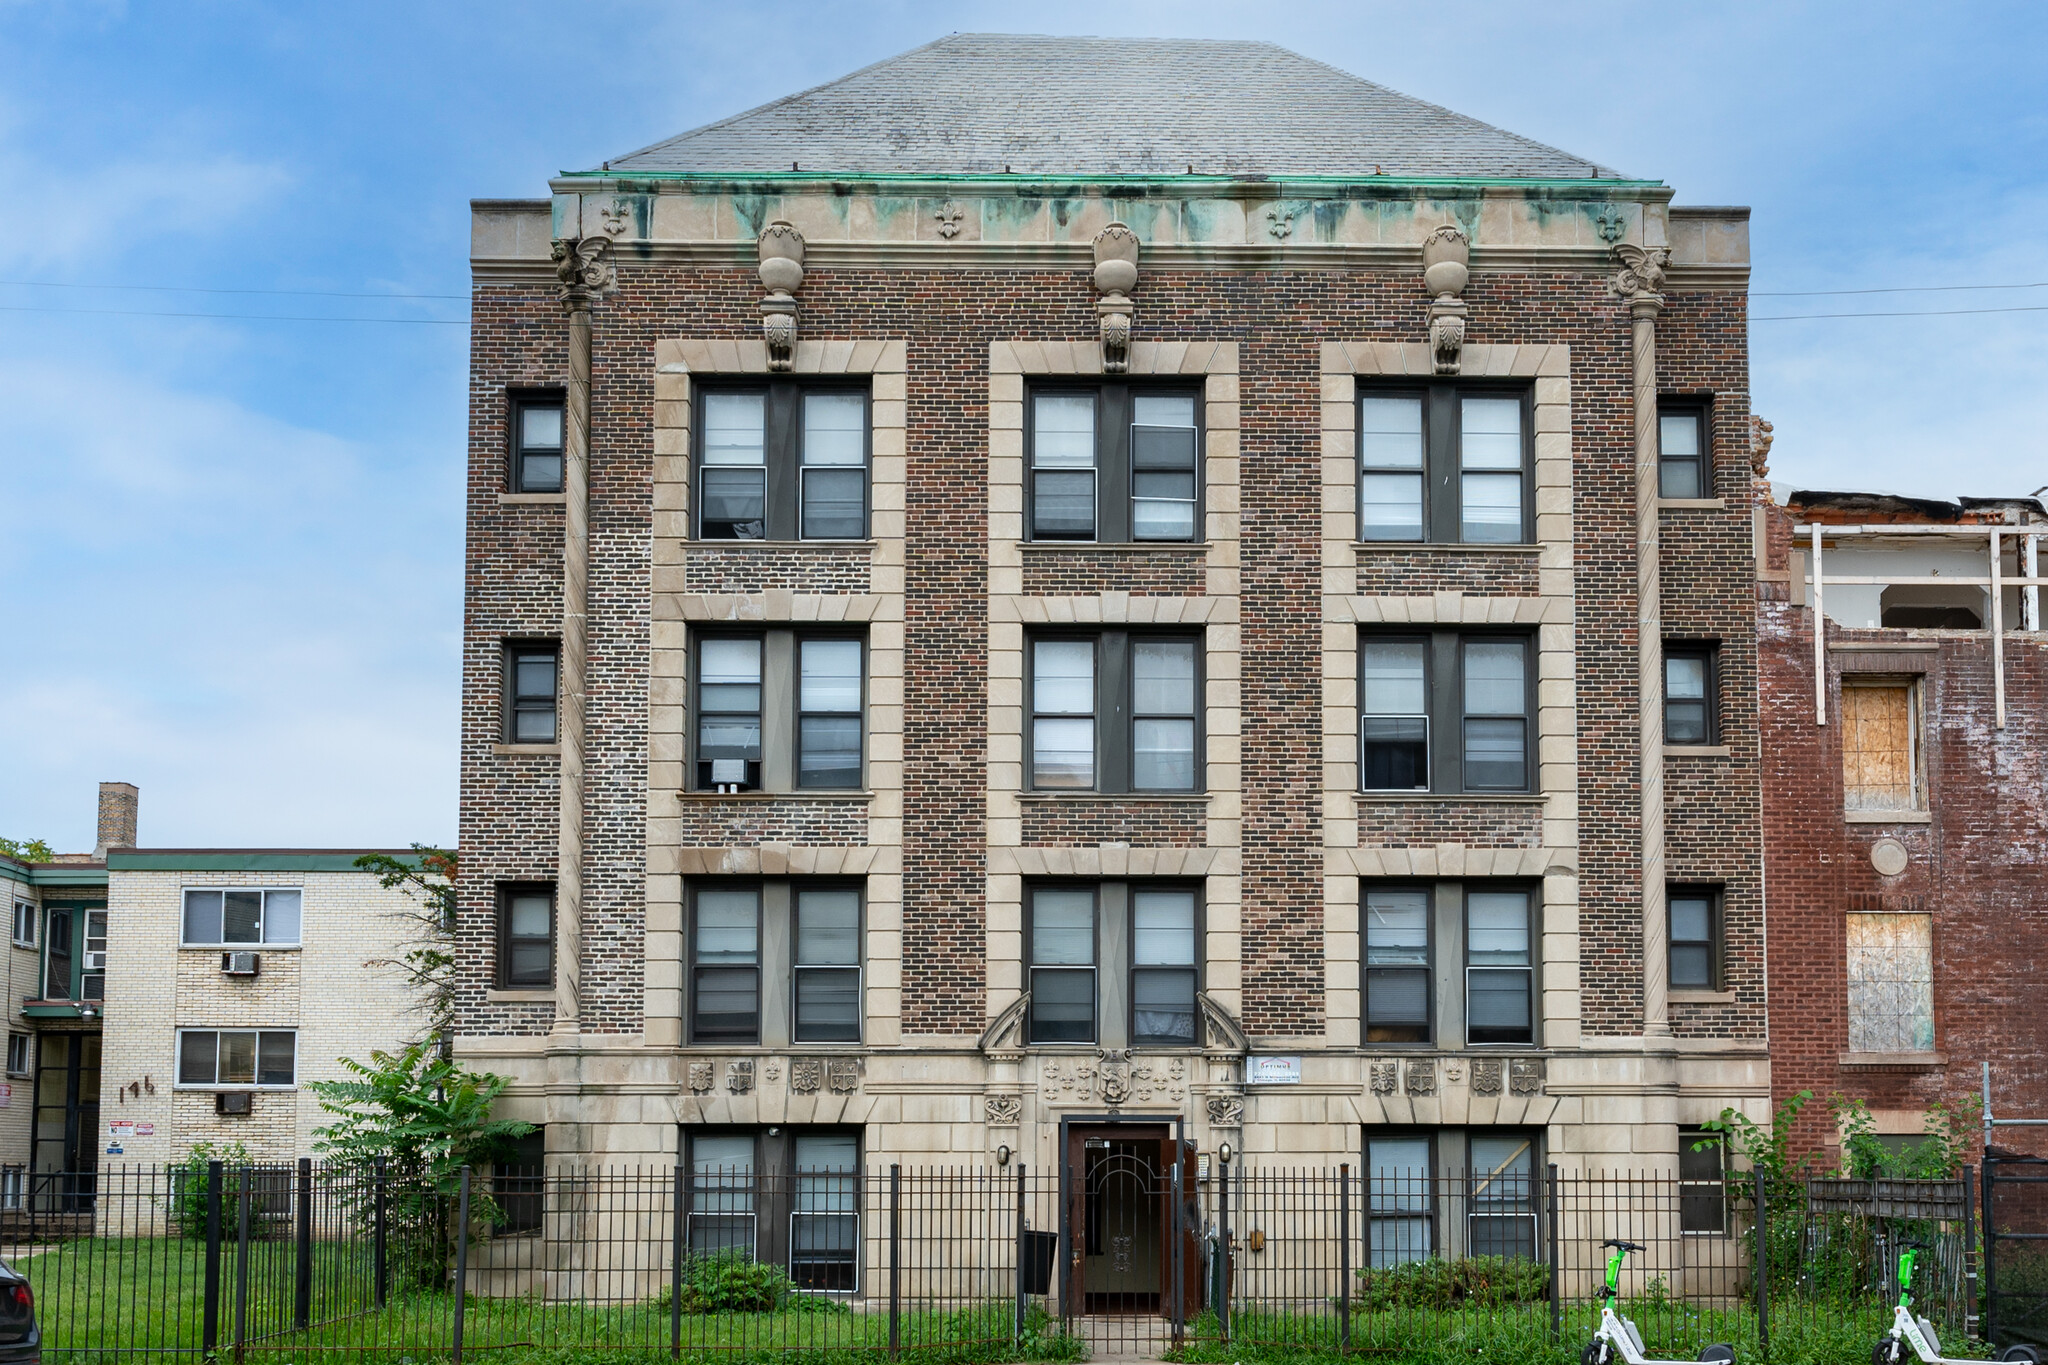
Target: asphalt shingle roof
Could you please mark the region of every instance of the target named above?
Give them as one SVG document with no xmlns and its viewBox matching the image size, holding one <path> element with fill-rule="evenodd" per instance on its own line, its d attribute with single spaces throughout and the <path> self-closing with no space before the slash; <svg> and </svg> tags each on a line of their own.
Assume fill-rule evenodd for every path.
<svg viewBox="0 0 2048 1365">
<path fill-rule="evenodd" d="M 1179 175 L 1183 173 L 1257 175 L 1577 179 L 1622 178 L 1611 169 L 1364 80 L 1272 44 L 1259 42 L 959 34 L 877 63 L 840 79 L 676 136 L 607 163 L 611 173 L 771 173 L 791 170 L 837 174 Z"/>
</svg>

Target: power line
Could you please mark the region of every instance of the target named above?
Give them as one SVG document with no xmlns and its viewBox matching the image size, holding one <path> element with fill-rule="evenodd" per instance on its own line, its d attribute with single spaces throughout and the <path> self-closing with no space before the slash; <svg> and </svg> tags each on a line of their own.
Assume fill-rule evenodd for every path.
<svg viewBox="0 0 2048 1365">
<path fill-rule="evenodd" d="M 470 298 L 465 294 L 427 294 L 365 293 L 260 289 L 236 289 L 127 284 L 82 283 L 12 280 L 0 280 L 0 286 L 8 286 L 65 289 L 97 289 L 154 292 L 176 292 L 233 295 L 259 295 L 349 298 L 460 300 Z"/>
<path fill-rule="evenodd" d="M 449 319 L 280 315 L 259 315 L 163 311 L 54 308 L 26 306 L 0 305 L 0 312 L 15 312 L 65 314 L 284 321 L 376 323 L 389 323 L 423 325 L 467 325 L 469 319 Z"/>
<path fill-rule="evenodd" d="M 2048 305 L 2036 305 L 1978 309 L 1828 313 L 1799 315 L 1773 315 L 1754 317 L 1752 321 L 1799 320 L 1834 318 L 1880 318 L 1969 315 L 2019 312 L 2048 311 Z"/>
<path fill-rule="evenodd" d="M 1879 294 L 1911 292 L 1937 292 L 2048 288 L 2048 282 L 2015 284 L 1989 284 L 1930 286 L 1916 286 L 1814 291 L 1751 291 L 1751 297 L 1810 297 Z"/>
</svg>

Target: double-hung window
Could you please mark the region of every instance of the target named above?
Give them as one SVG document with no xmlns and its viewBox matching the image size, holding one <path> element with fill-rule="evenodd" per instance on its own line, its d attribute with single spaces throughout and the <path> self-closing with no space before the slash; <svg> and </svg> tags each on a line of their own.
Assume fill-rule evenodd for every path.
<svg viewBox="0 0 2048 1365">
<path fill-rule="evenodd" d="M 861 899 L 857 888 L 835 887 L 797 887 L 793 893 L 794 941 L 793 982 L 793 1040 L 799 1042 L 859 1042 L 861 1035 L 860 937 Z"/>
<path fill-rule="evenodd" d="M 1841 691 L 1840 739 L 1843 757 L 1844 807 L 1850 812 L 1926 809 L 1917 684 L 1911 681 L 1877 679 L 1845 681 Z"/>
<path fill-rule="evenodd" d="M 1096 888 L 1076 886 L 1045 886 L 1032 888 L 1029 921 L 1030 1042 L 1037 1043 L 1091 1043 L 1096 1038 L 1097 951 Z"/>
<path fill-rule="evenodd" d="M 1534 1042 L 1535 967 L 1534 896 L 1529 890 L 1467 887 L 1465 898 L 1467 1040 L 1474 1044 L 1525 1044 Z"/>
<path fill-rule="evenodd" d="M 689 1137 L 691 1175 L 687 1211 L 689 1250 L 698 1256 L 730 1251 L 744 1251 L 750 1258 L 757 1248 L 755 1135 L 748 1132 L 696 1132 Z"/>
<path fill-rule="evenodd" d="M 691 1129 L 683 1140 L 689 1172 L 685 1211 L 689 1251 L 699 1256 L 735 1251 L 764 1264 L 785 1266 L 793 1285 L 808 1292 L 858 1292 L 861 1255 L 862 1170 L 859 1132 L 834 1128 L 777 1126 L 746 1129 Z"/>
<path fill-rule="evenodd" d="M 508 884 L 498 888 L 497 983 L 500 989 L 528 990 L 554 987 L 554 887 L 550 884 Z"/>
<path fill-rule="evenodd" d="M 1521 544 L 1531 540 L 1533 495 L 1531 426 L 1528 391 L 1486 386 L 1439 383 L 1416 388 L 1362 389 L 1358 409 L 1358 529 L 1362 541 Z"/>
<path fill-rule="evenodd" d="M 1718 743 L 1716 653 L 1713 644 L 1666 642 L 1664 649 L 1665 687 L 1664 712 L 1665 742 L 1674 745 L 1710 745 Z"/>
<path fill-rule="evenodd" d="M 1699 499 L 1713 496 L 1707 453 L 1707 427 L 1705 407 L 1701 403 L 1667 399 L 1659 402 L 1659 496 L 1676 499 Z"/>
<path fill-rule="evenodd" d="M 1373 885 L 1363 891 L 1366 985 L 1365 1011 L 1366 1041 L 1377 1043 L 1428 1043 L 1432 1038 L 1431 935 L 1431 892 L 1428 886 Z"/>
<path fill-rule="evenodd" d="M 769 1046 L 859 1043 L 863 1024 L 862 888 L 856 883 L 806 879 L 768 878 L 754 881 L 710 880 L 691 884 L 687 943 L 689 1041 L 694 1045 L 741 1044 Z"/>
<path fill-rule="evenodd" d="M 1673 989 L 1715 990 L 1720 984 L 1720 894 L 1713 888 L 1671 887 L 1666 891 L 1669 921 L 1668 982 Z"/>
<path fill-rule="evenodd" d="M 1435 1183 L 1432 1166 L 1431 1141 L 1426 1134 L 1405 1134 L 1368 1137 L 1366 1151 L 1369 1265 L 1380 1268 L 1424 1260 L 1432 1254 Z"/>
<path fill-rule="evenodd" d="M 85 912 L 84 946 L 80 986 L 80 999 L 99 1000 L 104 998 L 107 963 L 107 924 L 108 912 L 104 909 L 90 909 Z"/>
<path fill-rule="evenodd" d="M 1115 543 L 1199 540 L 1201 532 L 1199 392 L 1105 383 L 1091 388 L 1033 390 L 1030 404 L 1028 529 L 1031 540 Z"/>
<path fill-rule="evenodd" d="M 696 1043 L 758 1043 L 761 1030 L 761 892 L 758 886 L 705 885 L 694 890 L 691 923 L 691 1042 Z"/>
<path fill-rule="evenodd" d="M 557 395 L 514 398 L 512 406 L 512 446 L 511 490 L 516 493 L 560 493 L 563 488 L 564 410 L 562 398 Z"/>
<path fill-rule="evenodd" d="M 1532 640 L 1526 635 L 1438 632 L 1425 635 L 1363 635 L 1360 644 L 1360 786 L 1365 791 L 1427 791 L 1443 793 L 1527 792 L 1533 789 L 1535 697 Z M 1451 735 L 1449 750 L 1431 737 Z"/>
<path fill-rule="evenodd" d="M 1680 1129 L 1679 1136 L 1680 1227 L 1684 1234 L 1727 1234 L 1729 1222 L 1729 1192 L 1725 1165 L 1726 1151 L 1722 1134 L 1710 1131 Z"/>
<path fill-rule="evenodd" d="M 558 646 L 553 643 L 516 642 L 506 645 L 504 663 L 504 740 L 511 744 L 549 744 L 557 742 Z"/>
<path fill-rule="evenodd" d="M 297 889 L 191 888 L 184 890 L 182 947 L 238 947 L 295 945 L 300 943 L 302 892 Z"/>
<path fill-rule="evenodd" d="M 179 1034 L 178 1086 L 183 1087 L 214 1088 L 291 1088 L 296 1082 L 296 1033 L 288 1030 L 181 1030 Z"/>
<path fill-rule="evenodd" d="M 695 787 L 700 790 L 858 790 L 862 783 L 865 685 L 865 643 L 858 637 L 772 629 L 749 635 L 708 634 L 697 637 L 695 652 Z M 788 699 L 782 707 L 767 706 L 769 697 Z"/>
<path fill-rule="evenodd" d="M 12 938 L 15 947 L 35 948 L 37 941 L 37 907 L 33 902 L 25 900 L 14 900 L 13 905 Z"/>
<path fill-rule="evenodd" d="M 1131 1042 L 1136 1045 L 1191 1047 L 1198 1043 L 1197 997 L 1197 897 L 1191 888 L 1144 888 L 1133 886 L 1130 892 L 1132 924 L 1132 1009 Z"/>
<path fill-rule="evenodd" d="M 705 540 L 857 540 L 867 537 L 870 452 L 868 397 L 864 391 L 776 381 L 763 387 L 740 390 L 706 389 L 698 403 L 698 538 Z"/>
<path fill-rule="evenodd" d="M 1089 790 L 1109 792 L 1192 791 L 1200 790 L 1201 640 L 1197 637 L 1106 630 L 1086 637 L 1034 637 L 1029 643 L 1031 695 L 1031 786 L 1044 790 Z"/>
<path fill-rule="evenodd" d="M 1537 1193 L 1534 1139 L 1518 1134 L 1473 1133 L 1469 1135 L 1470 1183 L 1467 1237 L 1470 1255 L 1536 1259 Z"/>
<path fill-rule="evenodd" d="M 20 1076 L 32 1074 L 32 1035 L 24 1033 L 9 1033 L 6 1068 L 9 1075 Z"/>
</svg>

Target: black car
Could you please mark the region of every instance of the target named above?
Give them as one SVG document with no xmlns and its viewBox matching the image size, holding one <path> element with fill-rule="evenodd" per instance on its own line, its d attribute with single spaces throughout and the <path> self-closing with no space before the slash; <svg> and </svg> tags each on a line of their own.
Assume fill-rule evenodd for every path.
<svg viewBox="0 0 2048 1365">
<path fill-rule="evenodd" d="M 5 1261 L 0 1261 L 0 1365 L 41 1365 L 41 1334 L 35 1317 L 33 1293 L 28 1279 Z"/>
</svg>

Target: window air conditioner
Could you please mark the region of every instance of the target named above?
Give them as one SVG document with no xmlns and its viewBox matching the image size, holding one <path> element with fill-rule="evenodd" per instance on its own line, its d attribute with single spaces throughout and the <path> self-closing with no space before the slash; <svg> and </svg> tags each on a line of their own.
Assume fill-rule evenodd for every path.
<svg viewBox="0 0 2048 1365">
<path fill-rule="evenodd" d="M 216 1113 L 222 1115 L 237 1115 L 246 1116 L 252 1114 L 253 1098 L 252 1093 L 245 1091 L 223 1091 L 216 1093 Z"/>
<path fill-rule="evenodd" d="M 93 952 L 89 951 L 83 954 L 84 962 L 83 970 L 89 972 L 99 972 L 106 970 L 106 961 L 107 955 L 105 951 Z"/>
<path fill-rule="evenodd" d="M 223 952 L 221 960 L 221 971 L 225 974 L 235 976 L 255 976 L 260 974 L 260 955 L 254 952 Z"/>
</svg>

